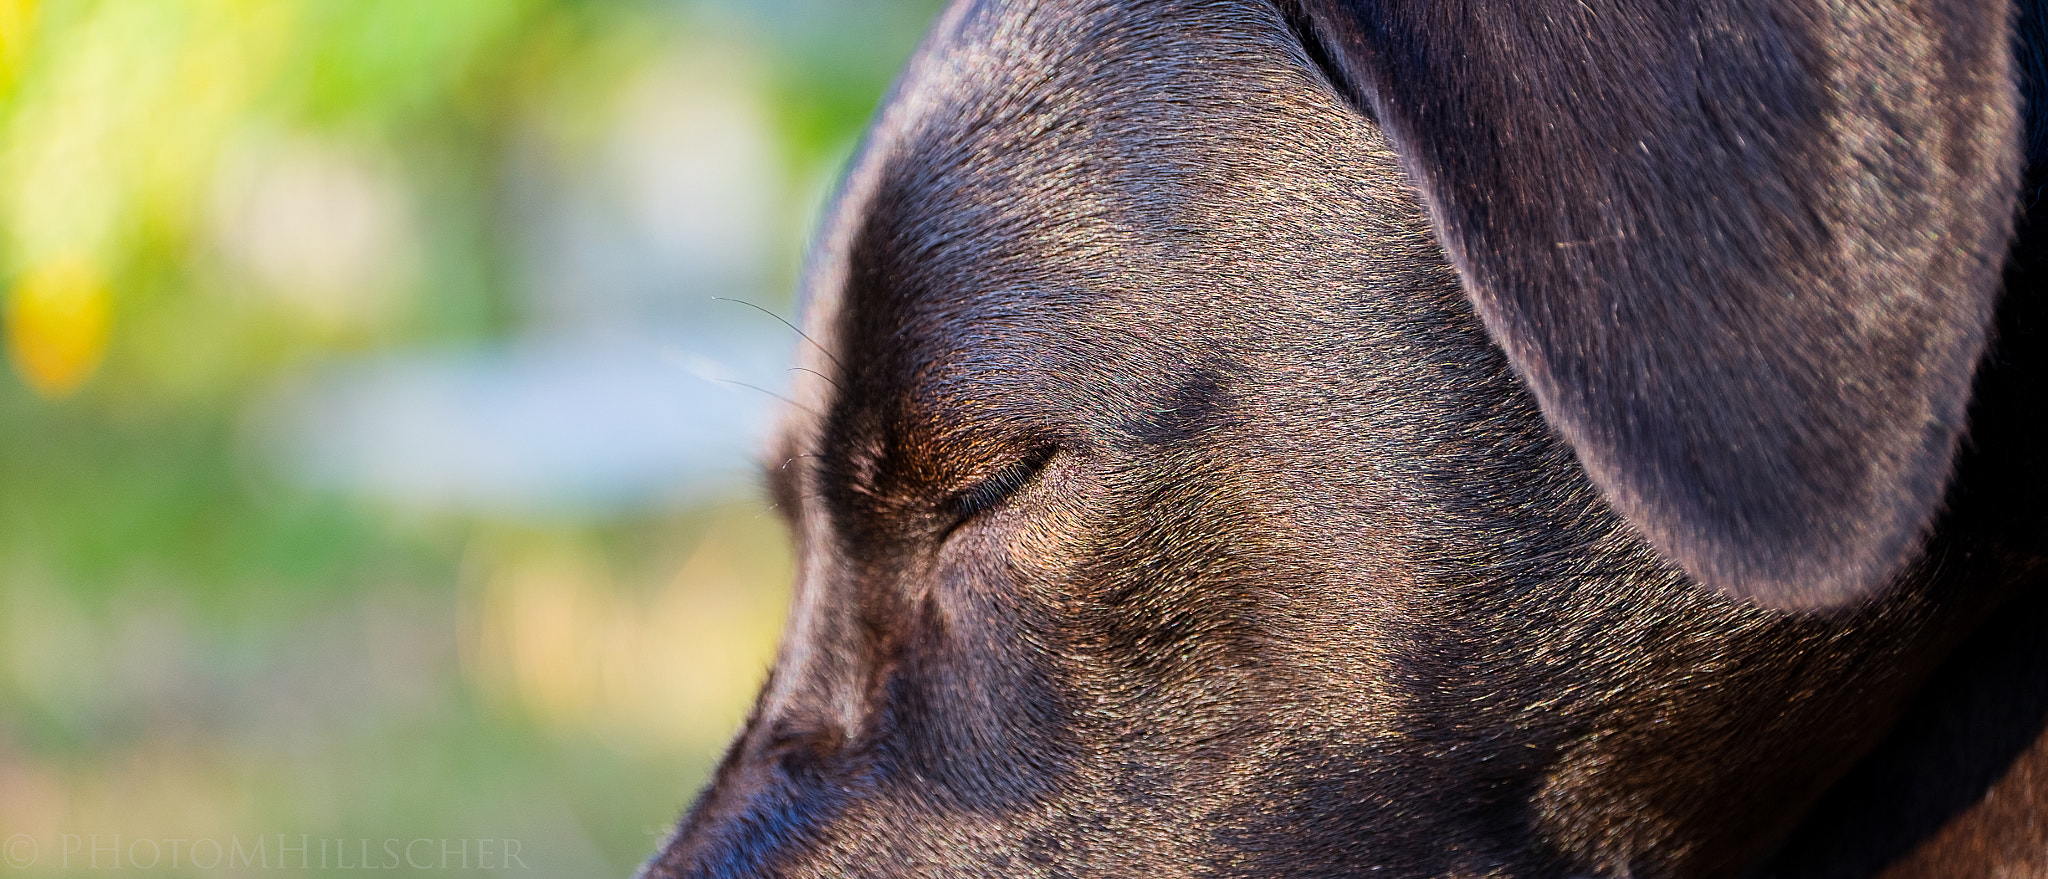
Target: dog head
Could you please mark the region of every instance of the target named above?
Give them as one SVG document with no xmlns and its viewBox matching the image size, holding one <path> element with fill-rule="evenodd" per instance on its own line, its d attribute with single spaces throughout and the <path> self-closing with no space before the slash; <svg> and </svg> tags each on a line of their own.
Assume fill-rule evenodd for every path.
<svg viewBox="0 0 2048 879">
<path fill-rule="evenodd" d="M 1945 562 L 1983 548 L 1941 508 L 1998 289 L 2021 153 L 2006 11 L 1994 4 L 1396 3 L 1019 0 L 954 4 L 887 104 L 844 187 L 809 274 L 809 370 L 769 471 L 799 549 L 800 576 L 782 651 L 748 724 L 647 876 L 1719 875 L 1752 863 L 1881 732 L 1991 569 Z"/>
</svg>

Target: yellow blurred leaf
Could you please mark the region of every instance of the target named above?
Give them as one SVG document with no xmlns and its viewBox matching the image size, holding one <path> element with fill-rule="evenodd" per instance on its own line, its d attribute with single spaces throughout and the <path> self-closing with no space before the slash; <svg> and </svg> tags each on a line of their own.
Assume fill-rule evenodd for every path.
<svg viewBox="0 0 2048 879">
<path fill-rule="evenodd" d="M 68 396 L 95 372 L 106 351 L 111 321 L 111 306 L 106 285 L 98 271 L 84 259 L 70 258 L 46 262 L 32 268 L 22 276 L 6 298 L 5 335 L 9 360 L 25 384 L 38 394 L 51 400 Z"/>
<path fill-rule="evenodd" d="M 25 61 L 37 5 L 36 0 L 0 0 L 0 94 L 4 94 L 16 79 Z"/>
</svg>

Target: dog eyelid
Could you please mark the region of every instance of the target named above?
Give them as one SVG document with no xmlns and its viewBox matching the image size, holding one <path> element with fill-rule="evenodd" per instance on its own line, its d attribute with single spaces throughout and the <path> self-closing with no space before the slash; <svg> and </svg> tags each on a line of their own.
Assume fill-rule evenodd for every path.
<svg viewBox="0 0 2048 879">
<path fill-rule="evenodd" d="M 1048 445 L 1035 450 L 1024 458 L 1003 468 L 992 475 L 951 495 L 946 502 L 945 509 L 953 516 L 953 523 L 957 525 L 995 509 L 1031 482 L 1051 459 L 1056 447 Z"/>
</svg>

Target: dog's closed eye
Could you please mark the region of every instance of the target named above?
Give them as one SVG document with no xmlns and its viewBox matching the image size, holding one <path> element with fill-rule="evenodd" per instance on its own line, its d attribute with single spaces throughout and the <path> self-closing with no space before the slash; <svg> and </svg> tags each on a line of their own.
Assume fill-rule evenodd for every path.
<svg viewBox="0 0 2048 879">
<path fill-rule="evenodd" d="M 945 509 L 952 517 L 952 527 L 956 527 L 997 508 L 1032 481 L 1051 459 L 1056 449 L 1052 446 L 1044 446 L 1015 462 L 951 495 L 946 502 Z"/>
</svg>

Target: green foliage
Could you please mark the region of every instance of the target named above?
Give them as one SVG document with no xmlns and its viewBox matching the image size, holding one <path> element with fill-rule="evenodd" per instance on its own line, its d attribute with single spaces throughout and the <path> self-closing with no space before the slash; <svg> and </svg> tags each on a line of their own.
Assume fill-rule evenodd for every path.
<svg viewBox="0 0 2048 879">
<path fill-rule="evenodd" d="M 0 2 L 0 353 L 0 720 L 0 839 L 19 832 L 39 841 L 42 859 L 20 875 L 96 875 L 55 866 L 68 834 L 157 839 L 309 834 L 321 838 L 518 837 L 534 875 L 627 874 L 683 804 L 744 707 L 774 636 L 788 567 L 773 520 L 752 503 L 702 498 L 697 506 L 567 522 L 402 510 L 297 485 L 277 469 L 257 430 L 267 399 L 304 369 L 337 357 L 484 346 L 543 327 L 525 301 L 517 181 L 536 152 L 570 173 L 598 160 L 623 88 L 663 60 L 709 51 L 740 59 L 779 141 L 789 278 L 808 212 L 936 5 L 926 0 L 862 4 L 787 22 L 732 7 L 493 0 L 190 0 Z M 364 241 L 329 265 L 274 257 L 268 192 L 324 185 L 369 212 Z M 53 264 L 86 279 L 36 299 L 31 281 Z M 229 869 L 164 863 L 155 875 L 228 875 Z"/>
</svg>

